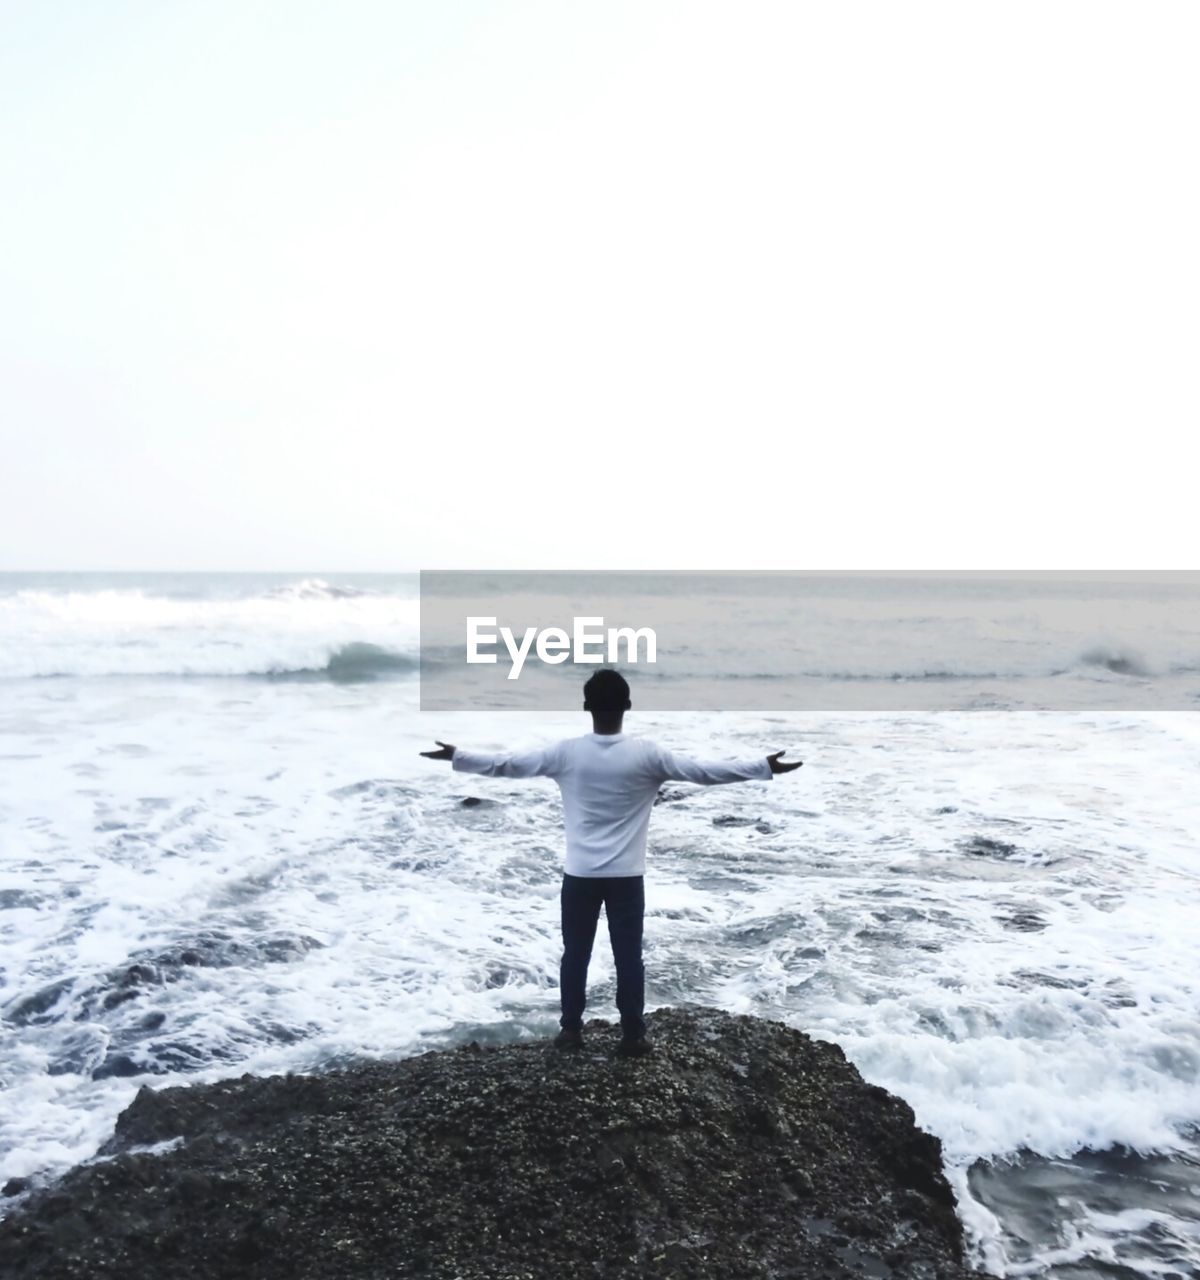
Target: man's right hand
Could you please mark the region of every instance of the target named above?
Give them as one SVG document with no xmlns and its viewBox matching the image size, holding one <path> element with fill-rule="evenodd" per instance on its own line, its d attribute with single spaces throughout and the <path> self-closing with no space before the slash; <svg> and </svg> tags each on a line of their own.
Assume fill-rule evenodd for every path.
<svg viewBox="0 0 1200 1280">
<path fill-rule="evenodd" d="M 772 774 L 780 774 L 790 772 L 802 766 L 803 761 L 785 762 L 780 759 L 786 752 L 780 751 L 773 754 L 769 754 L 767 758 Z"/>
<path fill-rule="evenodd" d="M 452 745 L 444 743 L 439 740 L 434 740 L 438 743 L 439 750 L 433 751 L 429 751 L 418 753 L 424 757 L 436 760 L 452 760 L 454 756 L 456 748 Z"/>
</svg>

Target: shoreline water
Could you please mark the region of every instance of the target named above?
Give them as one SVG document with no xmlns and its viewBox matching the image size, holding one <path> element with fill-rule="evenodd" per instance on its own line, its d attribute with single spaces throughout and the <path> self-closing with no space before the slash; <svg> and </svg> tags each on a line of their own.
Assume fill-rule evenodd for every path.
<svg viewBox="0 0 1200 1280">
<path fill-rule="evenodd" d="M 652 1007 L 688 999 L 784 1020 L 841 1046 L 866 1077 L 909 1101 L 922 1127 L 940 1136 L 964 1221 L 980 1255 L 1016 1273 L 1078 1277 L 1093 1263 L 1161 1277 L 1198 1249 L 1194 1137 L 1200 1034 L 1195 1023 L 1197 955 L 1186 920 L 1196 885 L 1194 780 L 1200 745 L 1194 714 L 973 713 L 929 715 L 637 715 L 630 729 L 704 756 L 790 746 L 807 759 L 801 787 L 665 795 L 652 820 L 647 892 L 647 989 Z M 357 1056 L 402 1057 L 490 1027 L 518 1039 L 545 1034 L 555 1021 L 560 820 L 553 787 L 435 776 L 416 755 L 435 734 L 409 679 L 280 681 L 80 675 L 0 681 L 0 839 L 0 1068 L 12 1106 L 0 1130 L 0 1179 L 63 1170 L 95 1153 L 138 1087 L 327 1066 Z M 455 712 L 436 717 L 436 736 L 480 747 L 529 744 L 583 730 L 577 716 Z M 305 645 L 341 642 L 359 596 L 317 595 L 324 633 L 294 600 L 270 616 L 296 619 Z M 147 624 L 169 633 L 177 619 L 111 621 L 130 599 L 108 594 L 89 642 L 108 659 Z M 593 1013 L 611 1004 L 611 959 L 596 947 Z M 232 615 L 221 600 L 205 634 L 218 640 Z M 370 606 L 401 618 L 409 597 Z M 33 996 L 45 1004 L 17 1022 L 12 1011 Z M 1003 1165 L 1022 1149 L 1039 1153 L 1011 1169 Z M 78 639 L 79 615 L 62 623 Z"/>
</svg>

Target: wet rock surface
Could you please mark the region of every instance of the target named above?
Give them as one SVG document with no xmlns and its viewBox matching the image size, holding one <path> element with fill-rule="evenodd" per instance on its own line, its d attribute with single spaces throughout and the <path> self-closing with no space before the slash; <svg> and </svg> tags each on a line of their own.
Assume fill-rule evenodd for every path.
<svg viewBox="0 0 1200 1280">
<path fill-rule="evenodd" d="M 217 1084 L 142 1091 L 121 1117 L 103 1158 L 32 1194 L 0 1227 L 0 1275 L 12 1280 L 118 1276 L 125 1280 L 424 1277 L 469 1280 L 558 1280 L 562 1277 L 884 1277 L 954 1280 L 972 1274 L 961 1263 L 962 1236 L 936 1139 L 918 1129 L 907 1103 L 864 1081 L 838 1048 L 777 1023 L 689 1006 L 656 1011 L 646 1019 L 656 1051 L 645 1059 L 615 1057 L 618 1029 L 598 1019 L 587 1023 L 582 1051 L 556 1050 L 548 1040 L 481 1048 L 477 1044 L 315 1076 L 243 1077 Z M 183 1142 L 157 1155 L 136 1149 L 181 1138 Z"/>
</svg>

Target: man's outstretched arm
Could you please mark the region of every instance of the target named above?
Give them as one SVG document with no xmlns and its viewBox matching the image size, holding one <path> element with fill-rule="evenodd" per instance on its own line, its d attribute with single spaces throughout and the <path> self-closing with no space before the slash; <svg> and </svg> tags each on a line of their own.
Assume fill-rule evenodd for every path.
<svg viewBox="0 0 1200 1280">
<path fill-rule="evenodd" d="M 719 762 L 701 761 L 659 748 L 658 754 L 659 769 L 664 780 L 685 781 L 705 785 L 716 785 L 747 780 L 768 780 L 776 774 L 790 772 L 802 766 L 802 761 L 784 762 L 781 757 L 786 753 L 782 751 L 748 760 Z"/>
<path fill-rule="evenodd" d="M 465 750 L 436 740 L 439 750 L 419 753 L 424 757 L 436 760 L 450 760 L 454 770 L 488 776 L 515 778 L 526 778 L 538 776 L 553 776 L 557 771 L 558 753 L 555 745 L 522 753 L 489 753 Z"/>
</svg>

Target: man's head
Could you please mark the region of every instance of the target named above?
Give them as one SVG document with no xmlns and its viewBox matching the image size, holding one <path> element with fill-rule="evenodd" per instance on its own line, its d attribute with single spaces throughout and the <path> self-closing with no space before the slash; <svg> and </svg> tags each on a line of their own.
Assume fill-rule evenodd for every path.
<svg viewBox="0 0 1200 1280">
<path fill-rule="evenodd" d="M 584 685 L 584 710 L 591 712 L 595 720 L 620 723 L 625 711 L 631 708 L 629 684 L 620 673 L 611 669 L 603 669 L 594 673 Z"/>
</svg>

